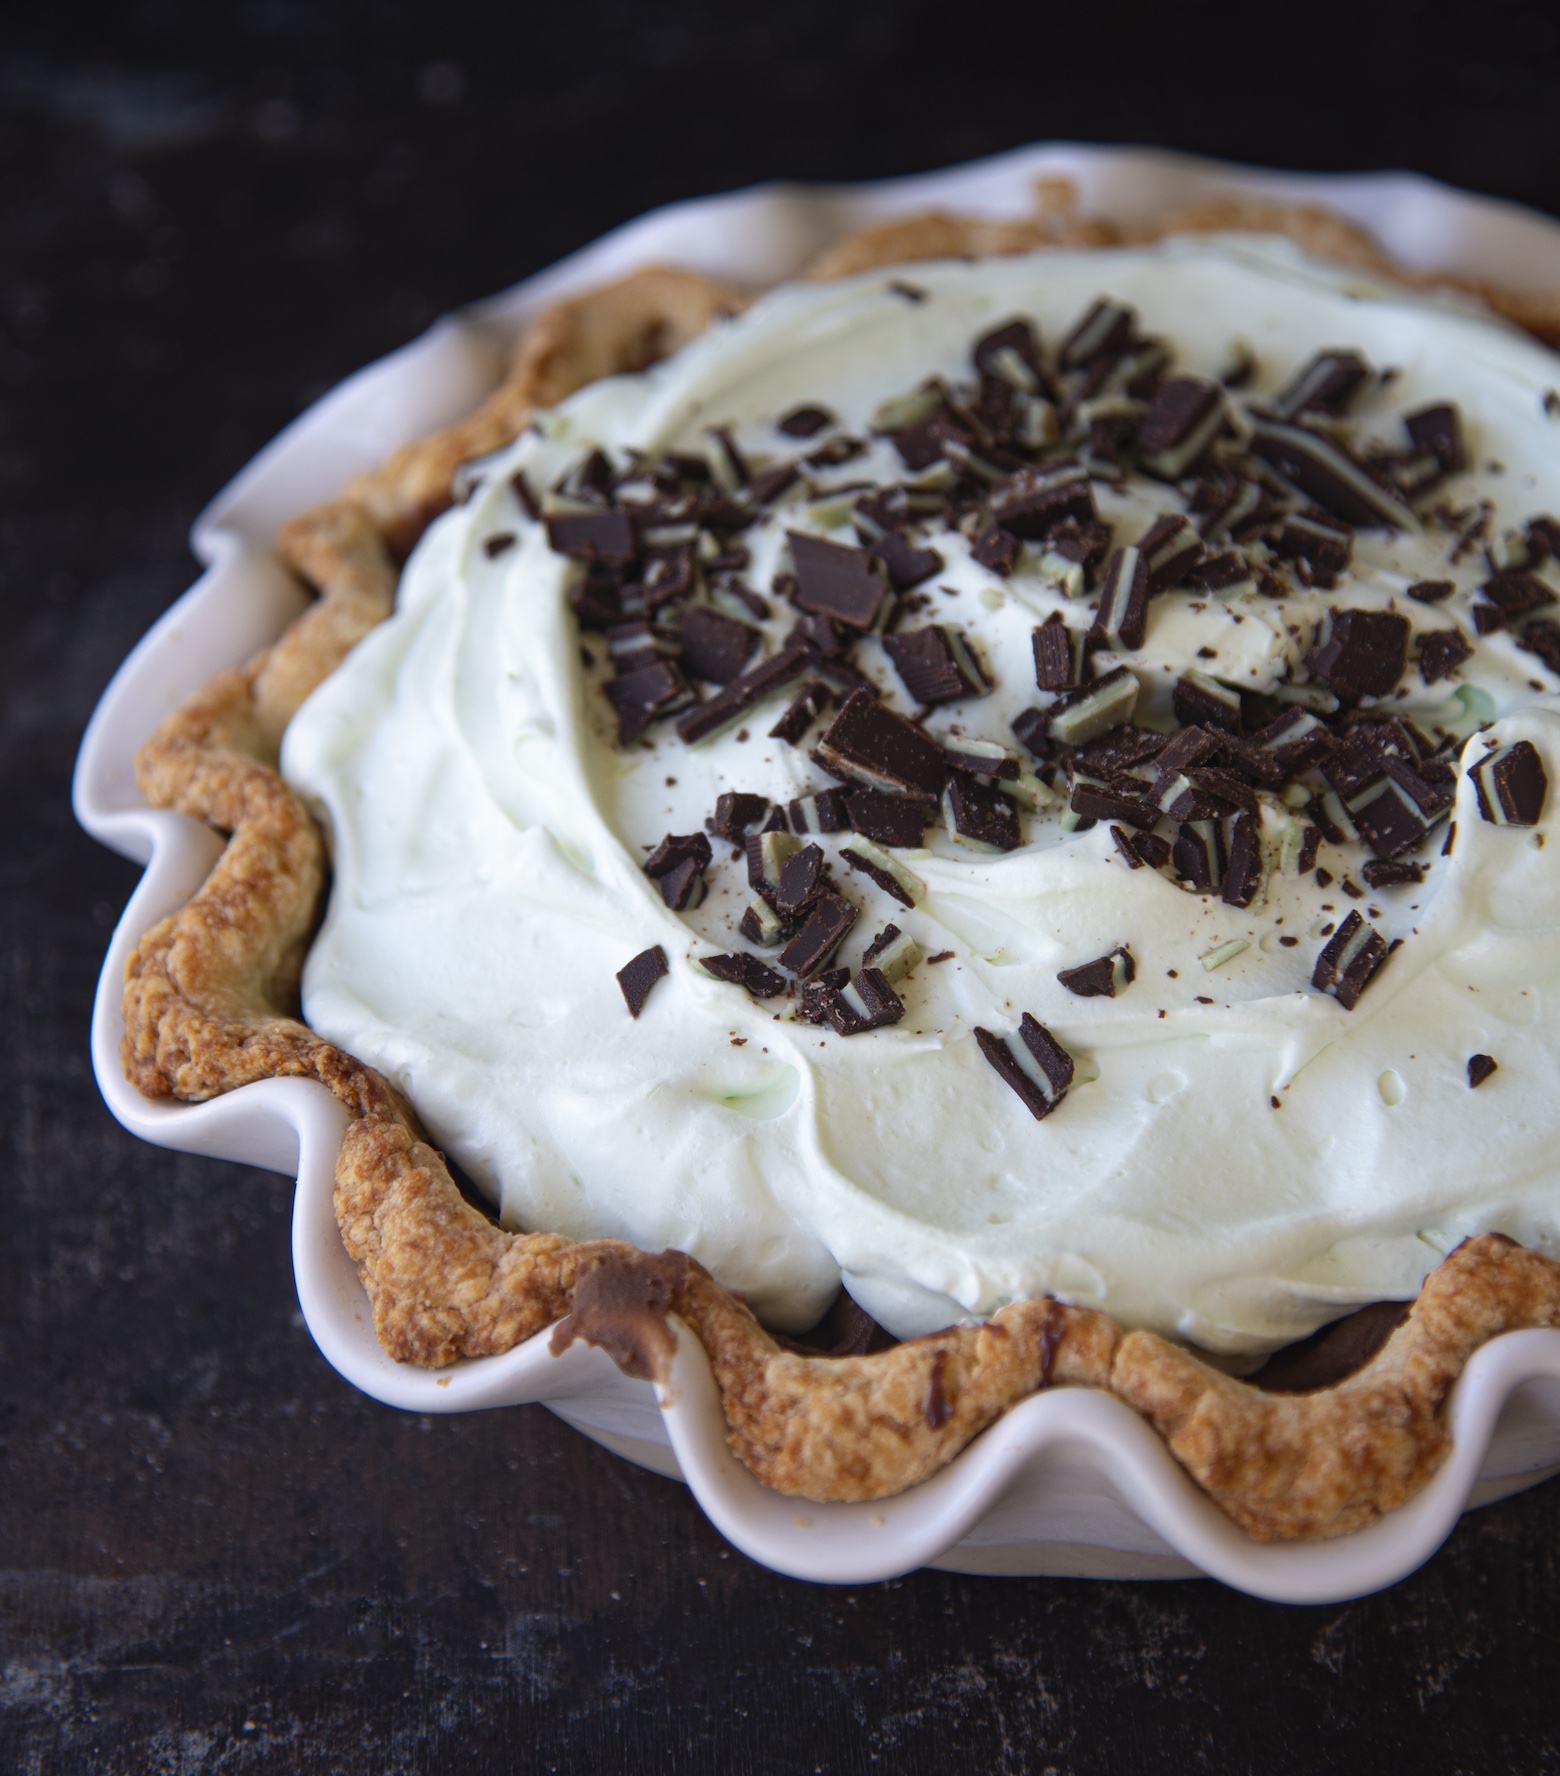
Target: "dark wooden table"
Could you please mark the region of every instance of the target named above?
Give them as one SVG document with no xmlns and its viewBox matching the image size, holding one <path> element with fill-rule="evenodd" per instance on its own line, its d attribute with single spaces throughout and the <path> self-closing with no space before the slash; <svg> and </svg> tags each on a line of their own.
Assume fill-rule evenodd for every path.
<svg viewBox="0 0 1560 1776">
<path fill-rule="evenodd" d="M 104 942 L 136 874 L 75 829 L 65 796 L 80 728 L 117 661 L 194 574 L 183 538 L 199 505 L 310 399 L 453 304 L 500 288 L 656 202 L 772 176 L 866 176 L 926 168 L 1045 135 L 1166 142 L 1240 159 L 1321 167 L 1404 164 L 1560 212 L 1560 36 L 1549 9 L 1494 0 L 1443 33 L 1423 7 L 1312 6 L 1269 41 L 1254 35 L 1260 10 L 1190 1 L 1154 14 L 867 3 L 506 5 L 117 3 L 8 6 L 0 20 L 0 597 L 3 601 L 5 1179 L 0 1187 L 0 1768 L 27 1772 L 489 1770 L 1295 1772 L 1379 1769 L 1390 1755 L 1428 1773 L 1560 1770 L 1560 1486 L 1477 1513 L 1424 1570 L 1388 1594 L 1340 1608 L 1272 1609 L 1210 1585 L 983 1580 L 924 1573 L 884 1586 L 832 1591 L 778 1579 L 724 1546 L 682 1488 L 609 1457 L 536 1408 L 435 1420 L 402 1417 L 357 1395 L 323 1364 L 297 1314 L 288 1258 L 289 1180 L 138 1145 L 108 1118 L 87 1067 L 87 1013 Z"/>
</svg>

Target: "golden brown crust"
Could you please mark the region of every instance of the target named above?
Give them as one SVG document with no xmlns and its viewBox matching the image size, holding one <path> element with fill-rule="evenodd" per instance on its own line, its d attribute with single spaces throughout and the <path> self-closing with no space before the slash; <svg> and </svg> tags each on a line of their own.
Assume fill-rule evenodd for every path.
<svg viewBox="0 0 1560 1776">
<path fill-rule="evenodd" d="M 274 768 L 281 734 L 297 705 L 393 606 L 398 561 L 448 501 L 455 467 L 511 441 L 535 409 L 602 375 L 644 367 L 743 304 L 743 295 L 688 273 L 658 267 L 550 309 L 525 336 L 504 384 L 470 418 L 405 448 L 284 529 L 278 552 L 321 596 L 265 654 L 219 677 L 163 724 L 137 758 L 138 781 L 149 803 L 197 818 L 231 836 L 196 897 L 145 935 L 126 967 L 124 1062 L 127 1075 L 146 1095 L 196 1101 L 265 1077 L 303 1076 L 322 1082 L 351 1114 L 337 1166 L 335 1211 L 385 1350 L 398 1360 L 433 1367 L 506 1350 L 552 1325 L 557 1349 L 576 1335 L 604 1345 L 633 1373 L 665 1378 L 673 1347 L 666 1316 L 686 1322 L 709 1354 L 734 1450 L 764 1484 L 812 1500 L 863 1500 L 891 1495 L 934 1473 L 1009 1406 L 1051 1384 L 1109 1389 L 1154 1424 L 1188 1472 L 1249 1534 L 1264 1539 L 1339 1535 L 1398 1505 L 1433 1473 L 1446 1454 L 1445 1399 L 1472 1350 L 1497 1332 L 1560 1318 L 1560 1267 L 1495 1235 L 1468 1242 L 1431 1277 L 1407 1321 L 1358 1375 L 1308 1396 L 1273 1396 L 1222 1375 L 1152 1333 L 1123 1333 L 1106 1315 L 1045 1300 L 1016 1303 L 982 1326 L 955 1328 L 866 1357 L 813 1357 L 783 1347 L 702 1266 L 678 1253 L 652 1257 L 622 1243 L 504 1232 L 462 1198 L 441 1156 L 421 1139 L 412 1110 L 381 1075 L 317 1037 L 296 1017 L 298 976 L 325 890 L 327 859 L 320 830 Z M 1043 244 L 1103 244 L 1132 237 L 1107 222 L 1083 216 L 1068 181 L 1039 181 L 1034 216 L 1013 223 L 928 214 L 881 225 L 833 246 L 806 275 L 829 278 L 923 258 L 1021 252 Z M 1401 273 L 1354 224 L 1313 208 L 1235 203 L 1197 205 L 1135 238 L 1203 228 L 1273 227 L 1331 257 L 1417 282 L 1448 282 Z M 1529 302 L 1529 311 L 1560 326 L 1555 307 Z"/>
</svg>

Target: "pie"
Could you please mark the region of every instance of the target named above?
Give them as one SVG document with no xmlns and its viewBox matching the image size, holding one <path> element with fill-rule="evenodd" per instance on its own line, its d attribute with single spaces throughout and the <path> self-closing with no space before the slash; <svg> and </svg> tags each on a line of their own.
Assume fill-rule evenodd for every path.
<svg viewBox="0 0 1560 1776">
<path fill-rule="evenodd" d="M 389 1354 L 427 1367 L 502 1351 L 545 1329 L 601 1344 L 633 1375 L 664 1378 L 680 1318 L 710 1356 L 735 1452 L 763 1483 L 811 1500 L 882 1498 L 931 1475 L 1010 1405 L 1046 1385 L 1106 1388 L 1145 1417 L 1204 1491 L 1255 1538 L 1337 1536 L 1404 1502 L 1446 1455 L 1446 1396 L 1479 1343 L 1560 1313 L 1544 978 L 1560 638 L 1544 573 L 1560 528 L 1542 509 L 1549 401 L 1532 345 L 1449 301 L 1425 302 L 1353 227 L 1321 212 L 1207 206 L 1130 242 L 1049 186 L 1026 222 L 915 217 L 840 243 L 797 286 L 760 298 L 666 267 L 558 305 L 525 335 L 506 383 L 468 421 L 405 449 L 284 529 L 278 552 L 320 597 L 269 651 L 213 681 L 157 731 L 137 760 L 143 794 L 230 835 L 203 889 L 141 941 L 126 971 L 124 1067 L 143 1093 L 198 1101 L 266 1076 L 314 1077 L 348 1109 L 335 1205 Z M 1486 290 L 1475 294 L 1542 338 L 1560 337 L 1560 309 Z M 430 1130 L 480 1187 L 462 1189 Z"/>
</svg>

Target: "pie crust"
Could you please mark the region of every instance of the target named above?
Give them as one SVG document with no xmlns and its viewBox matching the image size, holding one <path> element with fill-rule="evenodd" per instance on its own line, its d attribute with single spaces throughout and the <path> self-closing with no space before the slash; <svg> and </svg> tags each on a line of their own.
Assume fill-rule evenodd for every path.
<svg viewBox="0 0 1560 1776">
<path fill-rule="evenodd" d="M 667 1382 L 675 1346 L 669 1314 L 697 1335 L 714 1369 L 733 1451 L 762 1483 L 817 1502 L 882 1499 L 934 1474 L 1009 1406 L 1048 1385 L 1106 1389 L 1152 1424 L 1186 1472 L 1256 1540 L 1319 1538 L 1350 1533 L 1403 1503 L 1436 1472 L 1449 1450 L 1446 1401 L 1473 1350 L 1504 1331 L 1560 1324 L 1560 1265 L 1495 1233 L 1467 1240 L 1431 1274 L 1406 1318 L 1364 1367 L 1328 1388 L 1285 1396 L 1230 1378 L 1153 1332 L 1124 1332 L 1106 1314 L 1045 1299 L 1014 1303 L 978 1327 L 955 1327 L 869 1355 L 814 1355 L 776 1339 L 696 1261 L 673 1251 L 654 1257 L 622 1242 L 505 1232 L 466 1200 L 405 1099 L 379 1073 L 314 1034 L 297 1016 L 301 966 L 324 905 L 329 866 L 323 834 L 275 768 L 282 731 L 304 698 L 393 607 L 400 562 L 451 497 L 456 467 L 513 440 L 532 414 L 600 376 L 645 368 L 746 303 L 747 293 L 674 268 L 652 268 L 549 309 L 526 332 L 504 383 L 468 419 L 409 445 L 282 529 L 279 556 L 319 597 L 268 650 L 214 679 L 163 723 L 137 756 L 137 781 L 149 804 L 199 819 L 229 836 L 223 853 L 192 900 L 143 936 L 126 967 L 122 1058 L 127 1077 L 146 1097 L 201 1101 L 265 1077 L 315 1078 L 350 1114 L 336 1169 L 335 1208 L 343 1240 L 366 1288 L 380 1344 L 394 1359 L 431 1368 L 507 1350 L 552 1325 L 555 1351 L 579 1336 L 606 1349 L 630 1375 Z M 1311 251 L 1415 286 L 1468 289 L 1548 343 L 1560 345 L 1560 300 L 1505 292 L 1396 267 L 1358 226 L 1325 209 L 1236 201 L 1203 203 L 1131 232 L 1080 212 L 1070 181 L 1041 179 L 1030 218 L 998 222 L 930 212 L 881 224 L 831 246 L 803 275 L 826 279 L 921 259 L 1018 253 L 1049 245 L 1104 245 L 1221 228 L 1283 232 Z"/>
</svg>

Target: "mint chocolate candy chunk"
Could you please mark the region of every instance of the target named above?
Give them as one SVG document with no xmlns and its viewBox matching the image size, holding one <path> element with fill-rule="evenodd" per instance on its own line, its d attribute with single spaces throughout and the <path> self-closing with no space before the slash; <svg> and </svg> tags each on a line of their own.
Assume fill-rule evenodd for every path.
<svg viewBox="0 0 1560 1776">
<path fill-rule="evenodd" d="M 978 1026 L 972 1031 L 985 1059 L 1039 1121 L 1060 1105 L 1074 1078 L 1074 1061 L 1046 1027 L 1025 1011 L 1018 1029 L 1003 1038 Z"/>
<path fill-rule="evenodd" d="M 1535 826 L 1542 816 L 1547 798 L 1548 778 L 1541 757 L 1529 741 L 1498 748 L 1473 767 L 1472 773 L 1482 819 L 1500 826 Z"/>
</svg>

